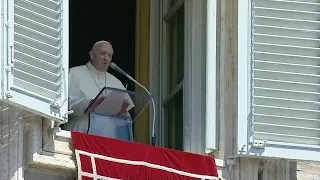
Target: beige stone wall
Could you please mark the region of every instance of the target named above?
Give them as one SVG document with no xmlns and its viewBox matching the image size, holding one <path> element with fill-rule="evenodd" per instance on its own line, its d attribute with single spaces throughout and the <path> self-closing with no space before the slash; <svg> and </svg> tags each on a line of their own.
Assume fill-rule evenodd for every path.
<svg viewBox="0 0 320 180">
<path fill-rule="evenodd" d="M 62 173 L 58 171 L 57 172 L 43 171 L 39 170 L 41 169 L 29 169 L 24 171 L 24 180 L 74 180 L 78 179 L 74 176 L 69 176 Z"/>
<path fill-rule="evenodd" d="M 28 133 L 30 125 L 30 121 L 27 119 L 20 118 L 26 115 L 24 112 L 14 107 L 5 103 L 0 102 L 0 110 L 1 108 L 0 115 L 0 180 L 21 180 L 23 177 L 23 169 L 25 162 L 23 147 L 27 145 L 25 142 L 26 138 L 26 133 Z"/>
<path fill-rule="evenodd" d="M 57 180 L 61 177 L 75 179 L 76 175 L 76 166 L 69 147 L 72 147 L 69 142 L 71 142 L 71 139 L 60 137 L 59 136 L 55 137 L 55 141 L 48 141 L 50 132 L 48 123 L 45 126 L 49 133 L 43 130 L 43 122 L 51 122 L 52 121 L 44 120 L 40 117 L 15 107 L 6 103 L 0 102 L 0 176 L 0 180 L 18 180 L 29 179 L 26 177 L 37 177 L 41 174 L 47 174 L 49 180 L 57 175 L 59 175 Z M 52 143 L 56 141 L 59 141 L 54 145 Z M 44 144 L 48 144 L 49 145 L 44 148 Z"/>
<path fill-rule="evenodd" d="M 300 180 L 320 180 L 320 163 L 308 162 L 298 162 L 297 169 L 297 179 Z"/>
</svg>

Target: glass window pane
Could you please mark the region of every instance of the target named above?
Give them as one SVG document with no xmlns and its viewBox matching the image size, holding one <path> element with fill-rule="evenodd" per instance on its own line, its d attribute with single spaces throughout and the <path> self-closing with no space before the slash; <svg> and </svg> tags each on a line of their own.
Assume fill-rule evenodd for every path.
<svg viewBox="0 0 320 180">
<path fill-rule="evenodd" d="M 182 79 L 183 79 L 184 75 L 184 5 L 182 5 L 177 11 L 169 20 L 167 25 L 168 25 L 167 47 L 168 57 L 167 68 L 168 80 L 167 78 L 168 84 L 168 92 L 171 92 Z"/>
<path fill-rule="evenodd" d="M 166 105 L 164 113 L 165 113 L 165 147 L 183 151 L 183 88 L 181 88 L 174 98 Z"/>
<path fill-rule="evenodd" d="M 174 6 L 174 4 L 179 0 L 170 0 L 170 7 Z"/>
</svg>

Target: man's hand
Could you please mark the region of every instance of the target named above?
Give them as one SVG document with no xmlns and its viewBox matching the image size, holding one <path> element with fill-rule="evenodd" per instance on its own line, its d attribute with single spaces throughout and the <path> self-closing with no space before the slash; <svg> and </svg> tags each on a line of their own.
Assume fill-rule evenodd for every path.
<svg viewBox="0 0 320 180">
<path fill-rule="evenodd" d="M 104 97 L 100 97 L 98 98 L 97 98 L 95 102 L 94 101 L 90 108 L 90 111 L 92 111 L 106 98 Z"/>
<path fill-rule="evenodd" d="M 126 113 L 127 109 L 129 105 L 129 103 L 127 99 L 124 99 L 123 103 L 122 104 L 121 111 L 120 109 L 119 115 L 121 115 L 125 113 Z"/>
</svg>

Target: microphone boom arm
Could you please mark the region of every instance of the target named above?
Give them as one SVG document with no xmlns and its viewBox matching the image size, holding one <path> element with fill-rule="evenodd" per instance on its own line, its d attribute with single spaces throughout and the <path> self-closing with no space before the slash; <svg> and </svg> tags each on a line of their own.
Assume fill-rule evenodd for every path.
<svg viewBox="0 0 320 180">
<path fill-rule="evenodd" d="M 147 88 L 146 88 L 141 84 L 129 75 L 126 73 L 114 63 L 112 61 L 110 64 L 110 67 L 114 69 L 120 73 L 125 76 L 132 81 L 138 85 L 142 88 L 149 94 L 151 98 L 152 108 L 152 134 L 151 143 L 154 147 L 155 145 L 155 139 L 156 141 L 155 132 L 155 115 L 156 113 L 154 100 L 151 94 Z"/>
<path fill-rule="evenodd" d="M 151 94 L 147 88 L 146 88 L 141 84 L 134 79 L 130 76 L 127 73 L 126 77 L 137 84 L 138 85 L 142 88 L 151 96 L 152 110 L 152 134 L 151 143 L 154 147 L 155 145 L 155 115 L 156 113 L 154 100 Z"/>
</svg>

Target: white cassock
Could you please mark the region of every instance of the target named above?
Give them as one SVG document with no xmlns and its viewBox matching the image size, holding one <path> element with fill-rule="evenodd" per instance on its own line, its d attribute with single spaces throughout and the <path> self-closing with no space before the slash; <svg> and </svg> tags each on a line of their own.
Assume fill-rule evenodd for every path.
<svg viewBox="0 0 320 180">
<path fill-rule="evenodd" d="M 96 69 L 94 67 L 89 61 L 86 65 L 78 66 L 71 68 L 69 74 L 69 109 L 74 111 L 69 117 L 68 123 L 64 124 L 63 129 L 73 131 L 87 132 L 88 126 L 89 115 L 84 113 L 85 110 L 89 104 L 91 100 L 93 100 L 96 96 L 105 86 L 113 88 L 121 89 L 125 90 L 125 88 L 119 79 L 107 72 L 100 72 Z M 127 109 L 128 112 L 135 105 L 128 94 L 125 97 L 128 101 L 130 103 Z"/>
</svg>

